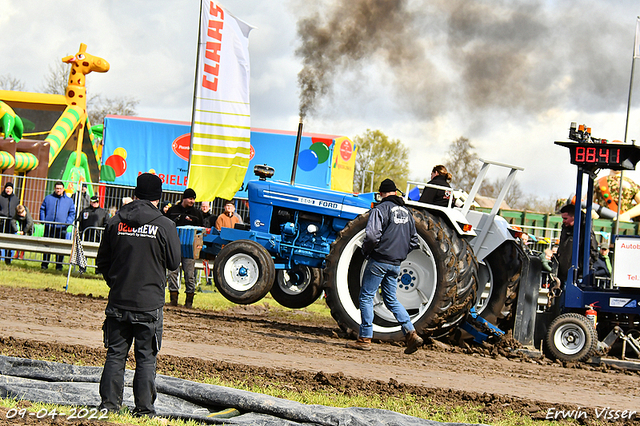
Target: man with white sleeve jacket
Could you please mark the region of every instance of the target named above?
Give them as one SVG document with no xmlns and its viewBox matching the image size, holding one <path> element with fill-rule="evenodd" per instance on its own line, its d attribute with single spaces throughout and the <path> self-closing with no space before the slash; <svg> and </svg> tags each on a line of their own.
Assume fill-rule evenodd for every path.
<svg viewBox="0 0 640 426">
<path fill-rule="evenodd" d="M 157 206 L 162 194 L 162 180 L 156 175 L 145 173 L 138 176 L 135 192 L 136 200 L 123 206 L 117 214 L 107 222 L 95 262 L 110 288 L 103 329 L 105 346 L 108 350 L 100 383 L 101 409 L 116 413 L 121 408 L 123 396 L 125 363 L 131 344 L 135 340 L 134 352 L 136 364 L 133 386 L 135 405 L 133 415 L 155 416 L 154 403 L 157 395 L 155 384 L 156 357 L 161 347 L 163 315 L 165 296 L 166 269 L 175 269 L 180 265 L 181 247 L 175 224 L 158 210 Z"/>
<path fill-rule="evenodd" d="M 406 344 L 405 354 L 415 353 L 423 343 L 423 339 L 418 336 L 406 310 L 399 302 L 396 296 L 397 280 L 400 273 L 400 265 L 411 250 L 419 248 L 419 242 L 412 214 L 405 206 L 404 200 L 396 195 L 397 188 L 391 179 L 386 179 L 380 184 L 379 191 L 382 201 L 371 210 L 366 228 L 366 234 L 362 246 L 362 252 L 368 260 L 363 275 L 359 298 L 361 317 L 361 322 L 358 339 L 354 342 L 348 343 L 347 347 L 366 351 L 371 350 L 371 339 L 373 335 L 373 300 L 378 288 L 382 285 L 382 295 L 385 306 L 392 312 L 400 325 L 405 336 Z"/>
</svg>

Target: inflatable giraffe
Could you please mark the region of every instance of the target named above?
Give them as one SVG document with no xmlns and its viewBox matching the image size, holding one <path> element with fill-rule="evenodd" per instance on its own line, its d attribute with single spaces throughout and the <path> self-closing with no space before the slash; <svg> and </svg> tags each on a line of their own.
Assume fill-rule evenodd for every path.
<svg viewBox="0 0 640 426">
<path fill-rule="evenodd" d="M 69 75 L 68 83 L 65 93 L 67 107 L 54 126 L 46 141 L 50 143 L 49 167 L 77 127 L 78 131 L 78 138 L 75 161 L 75 167 L 79 167 L 82 153 L 82 144 L 85 128 L 88 121 L 86 98 L 85 76 L 93 71 L 100 72 L 107 72 L 110 67 L 109 63 L 104 59 L 86 52 L 87 45 L 81 42 L 79 51 L 74 55 L 63 57 L 62 61 L 72 65 Z"/>
</svg>

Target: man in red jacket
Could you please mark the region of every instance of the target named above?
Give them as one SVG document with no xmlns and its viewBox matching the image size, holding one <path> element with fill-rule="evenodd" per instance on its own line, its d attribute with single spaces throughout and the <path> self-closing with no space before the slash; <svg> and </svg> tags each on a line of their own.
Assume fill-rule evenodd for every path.
<svg viewBox="0 0 640 426">
<path fill-rule="evenodd" d="M 163 310 L 165 295 L 165 269 L 176 269 L 180 264 L 181 248 L 175 224 L 158 210 L 157 206 L 162 194 L 162 180 L 156 175 L 145 173 L 138 176 L 135 192 L 136 200 L 123 206 L 117 214 L 107 222 L 96 260 L 98 271 L 102 273 L 110 290 L 103 329 L 105 346 L 108 350 L 100 383 L 101 409 L 116 413 L 121 408 L 123 396 L 125 364 L 130 347 L 135 339 L 134 353 L 136 364 L 133 386 L 135 405 L 133 414 L 137 416 L 155 416 L 154 404 L 157 394 L 155 384 L 156 357 L 161 346 L 163 323 Z"/>
</svg>

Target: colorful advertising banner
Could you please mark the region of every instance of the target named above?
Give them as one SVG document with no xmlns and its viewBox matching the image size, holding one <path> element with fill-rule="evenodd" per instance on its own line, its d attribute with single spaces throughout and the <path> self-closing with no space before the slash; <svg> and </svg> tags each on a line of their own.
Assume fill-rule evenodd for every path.
<svg viewBox="0 0 640 426">
<path fill-rule="evenodd" d="M 187 187 L 190 122 L 156 120 L 135 117 L 107 116 L 104 122 L 103 166 L 100 181 L 126 186 L 135 187 L 137 176 L 145 172 L 155 173 L 163 180 L 163 189 L 183 192 Z M 302 135 L 296 175 L 296 185 L 305 185 L 326 189 L 333 189 L 345 192 L 352 192 L 352 187 L 356 150 L 349 138 L 318 134 Z M 249 163 L 248 172 L 240 177 L 241 185 L 235 197 L 247 198 L 246 187 L 249 181 L 258 179 L 253 173 L 253 166 L 266 164 L 276 169 L 272 179 L 290 182 L 296 139 L 296 132 L 264 129 L 252 129 L 250 133 Z M 212 201 L 215 197 L 206 200 Z"/>
<path fill-rule="evenodd" d="M 197 201 L 211 200 L 217 197 L 231 199 L 241 186 L 248 166 L 250 154 L 250 120 L 249 87 L 250 72 L 248 46 L 248 36 L 252 27 L 233 16 L 213 0 L 202 0 L 195 91 L 188 186 L 194 189 L 197 195 Z"/>
<path fill-rule="evenodd" d="M 340 137 L 335 139 L 333 146 L 333 151 L 331 173 L 331 190 L 353 193 L 353 180 L 355 169 L 355 163 L 357 151 L 355 144 L 348 137 Z"/>
<path fill-rule="evenodd" d="M 135 187 L 138 175 L 147 172 L 156 173 L 162 180 L 164 190 L 184 191 L 187 187 L 187 179 L 189 148 L 189 122 L 163 121 L 132 117 L 107 116 L 104 121 L 103 160 L 104 164 L 101 171 L 100 181 L 115 184 Z"/>
</svg>

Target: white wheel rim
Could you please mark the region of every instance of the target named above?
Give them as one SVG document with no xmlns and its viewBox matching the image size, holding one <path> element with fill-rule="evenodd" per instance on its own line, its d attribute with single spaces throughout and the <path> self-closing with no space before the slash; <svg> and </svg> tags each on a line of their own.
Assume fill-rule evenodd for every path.
<svg viewBox="0 0 640 426">
<path fill-rule="evenodd" d="M 490 267 L 484 262 L 479 263 L 478 276 L 478 295 L 475 307 L 478 314 L 481 314 L 487 306 L 487 303 L 490 299 L 492 294 L 493 286 L 493 274 Z"/>
<path fill-rule="evenodd" d="M 582 350 L 586 343 L 586 336 L 584 330 L 576 324 L 566 324 L 559 327 L 554 334 L 554 344 L 557 349 L 564 354 L 568 355 L 572 355 L 576 354 Z"/>
<path fill-rule="evenodd" d="M 409 312 L 413 323 L 420 318 L 429 308 L 436 290 L 437 272 L 434 257 L 427 243 L 419 236 L 420 249 L 411 251 L 406 260 L 402 262 L 397 291 L 398 300 Z M 336 269 L 337 281 L 337 293 L 347 314 L 360 325 L 361 321 L 360 311 L 352 300 L 349 290 L 348 273 L 350 262 L 356 250 L 360 250 L 365 236 L 364 228 L 350 240 L 343 249 Z M 395 321 L 395 317 L 384 305 L 381 294 L 378 292 L 374 298 L 374 314 L 387 321 Z M 389 333 L 400 331 L 401 326 L 385 327 L 373 323 L 373 331 Z M 360 283 L 367 263 L 365 260 L 360 271 Z"/>
<path fill-rule="evenodd" d="M 231 256 L 224 264 L 223 272 L 226 282 L 233 290 L 243 292 L 252 288 L 256 283 L 260 275 L 259 267 L 256 261 L 250 256 L 244 253 L 238 253 Z"/>
</svg>

